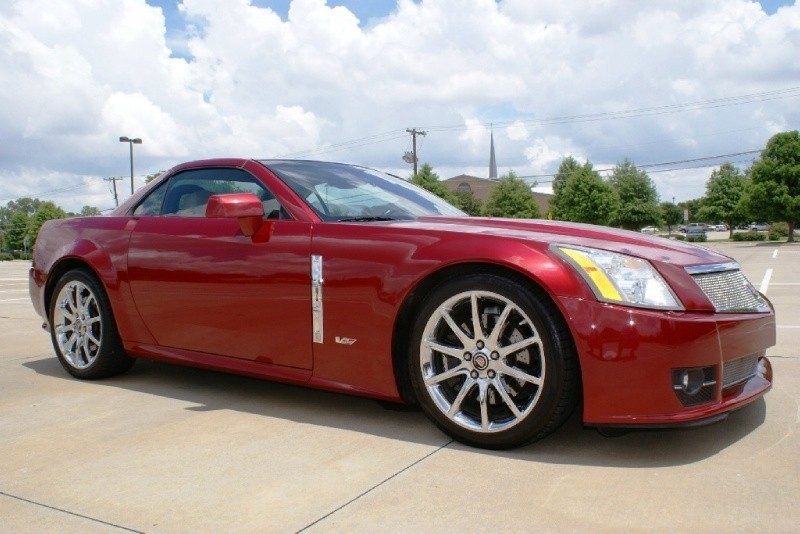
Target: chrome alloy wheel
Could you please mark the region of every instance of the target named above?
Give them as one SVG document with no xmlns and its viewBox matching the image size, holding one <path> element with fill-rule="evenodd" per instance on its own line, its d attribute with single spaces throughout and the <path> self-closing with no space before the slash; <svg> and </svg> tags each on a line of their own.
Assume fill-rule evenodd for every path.
<svg viewBox="0 0 800 534">
<path fill-rule="evenodd" d="M 424 329 L 420 345 L 420 368 L 425 387 L 437 408 L 452 422 L 471 431 L 482 433 L 491 433 L 506 430 L 523 421 L 536 405 L 541 395 L 546 369 L 543 344 L 534 324 L 523 310 L 511 300 L 494 292 L 474 290 L 459 293 L 444 301 L 430 317 Z"/>
<path fill-rule="evenodd" d="M 103 327 L 101 315 L 97 300 L 91 289 L 81 281 L 73 280 L 62 287 L 58 294 L 53 314 L 54 337 L 59 352 L 70 365 L 77 369 L 84 369 L 90 366 L 96 359 L 101 349 Z"/>
</svg>

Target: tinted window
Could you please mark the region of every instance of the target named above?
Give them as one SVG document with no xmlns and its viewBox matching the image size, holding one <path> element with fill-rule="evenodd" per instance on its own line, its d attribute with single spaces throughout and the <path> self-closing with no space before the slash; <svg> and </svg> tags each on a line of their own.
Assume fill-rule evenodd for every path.
<svg viewBox="0 0 800 534">
<path fill-rule="evenodd" d="M 430 215 L 465 216 L 461 211 L 439 198 L 399 178 L 366 168 L 342 164 L 308 161 L 289 161 L 283 160 L 262 162 L 308 203 L 311 208 L 324 220 L 333 221 L 376 219 L 414 219 L 421 216 Z"/>
<path fill-rule="evenodd" d="M 143 215 L 159 215 L 161 210 L 168 183 L 165 182 L 152 191 L 136 208 L 133 213 L 138 216 Z"/>
<path fill-rule="evenodd" d="M 210 195 L 230 193 L 252 193 L 262 200 L 266 218 L 287 218 L 279 203 L 272 193 L 249 173 L 241 169 L 221 168 L 210 168 L 185 171 L 170 178 L 168 182 L 158 187 L 134 211 L 134 215 L 169 215 L 185 217 L 204 217 Z"/>
</svg>

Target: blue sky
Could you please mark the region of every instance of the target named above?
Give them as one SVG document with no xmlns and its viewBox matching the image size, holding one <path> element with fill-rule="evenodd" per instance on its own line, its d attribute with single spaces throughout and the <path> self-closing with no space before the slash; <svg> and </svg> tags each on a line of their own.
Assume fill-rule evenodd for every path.
<svg viewBox="0 0 800 534">
<path fill-rule="evenodd" d="M 356 16 L 362 25 L 369 24 L 370 20 L 384 17 L 388 15 L 396 8 L 397 0 L 328 0 L 327 5 L 332 7 L 339 6 L 344 6 Z M 161 7 L 166 19 L 168 31 L 182 30 L 184 24 L 183 18 L 177 7 L 178 0 L 146 0 L 150 5 Z M 250 4 L 260 7 L 268 7 L 278 14 L 283 20 L 287 20 L 290 0 L 252 0 Z M 780 3 L 774 0 L 764 3 Z"/>
<path fill-rule="evenodd" d="M 396 8 L 397 0 L 328 0 L 327 5 L 332 6 L 344 6 L 358 18 L 362 25 L 369 24 L 370 20 L 384 17 L 390 14 Z M 183 19 L 177 8 L 178 0 L 146 0 L 150 5 L 161 7 L 166 19 L 168 31 L 172 31 L 183 28 Z M 277 13 L 283 20 L 287 19 L 290 0 L 252 0 L 251 4 L 260 7 L 268 7 Z M 779 7 L 793 4 L 795 0 L 761 0 L 760 3 L 767 14 L 774 14 Z"/>
</svg>

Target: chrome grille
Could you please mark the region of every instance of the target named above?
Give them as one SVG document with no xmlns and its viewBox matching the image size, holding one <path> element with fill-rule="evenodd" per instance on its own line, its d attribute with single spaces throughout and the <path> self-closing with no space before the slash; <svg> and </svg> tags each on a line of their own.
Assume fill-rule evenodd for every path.
<svg viewBox="0 0 800 534">
<path fill-rule="evenodd" d="M 709 299 L 717 312 L 764 312 L 769 310 L 769 306 L 766 301 L 750 283 L 735 263 L 686 268 L 689 273 Z"/>
<path fill-rule="evenodd" d="M 724 363 L 723 370 L 723 388 L 727 388 L 747 380 L 755 375 L 757 371 L 758 361 L 758 355 L 754 354 L 745 357 L 730 361 Z"/>
</svg>

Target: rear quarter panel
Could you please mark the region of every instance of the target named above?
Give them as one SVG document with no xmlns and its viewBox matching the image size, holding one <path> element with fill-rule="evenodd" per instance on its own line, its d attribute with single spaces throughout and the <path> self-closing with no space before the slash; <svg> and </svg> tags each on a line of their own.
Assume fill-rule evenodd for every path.
<svg viewBox="0 0 800 534">
<path fill-rule="evenodd" d="M 52 291 L 60 278 L 72 268 L 81 267 L 87 268 L 95 274 L 103 286 L 108 296 L 120 334 L 124 340 L 152 342 L 152 337 L 138 317 L 129 289 L 127 271 L 127 251 L 130 233 L 135 221 L 127 217 L 88 217 L 50 221 L 42 227 L 35 246 L 31 274 L 31 295 L 37 312 L 48 322 L 48 309 Z"/>
</svg>

